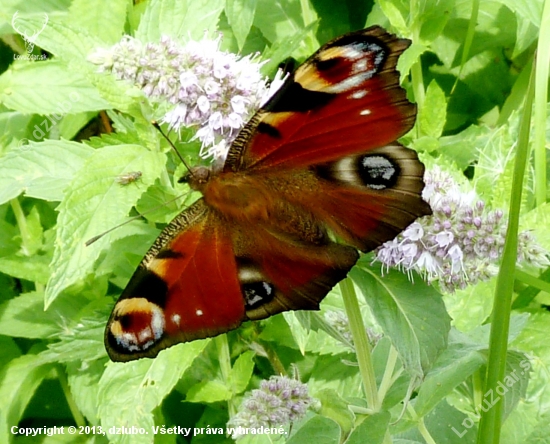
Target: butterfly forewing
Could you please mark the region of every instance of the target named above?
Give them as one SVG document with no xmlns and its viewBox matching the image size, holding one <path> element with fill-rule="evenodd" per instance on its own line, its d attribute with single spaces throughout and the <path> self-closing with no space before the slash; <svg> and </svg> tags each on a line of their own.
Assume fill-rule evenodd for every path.
<svg viewBox="0 0 550 444">
<path fill-rule="evenodd" d="M 281 88 L 253 118 L 238 137 L 229 151 L 224 171 L 267 169 L 282 166 L 289 168 L 299 168 L 339 159 L 346 155 L 360 153 L 392 143 L 407 132 L 414 124 L 416 107 L 407 100 L 404 91 L 399 85 L 399 77 L 395 67 L 398 55 L 411 44 L 408 40 L 398 39 L 378 27 L 374 27 L 338 38 L 324 46 L 290 76 Z"/>
<path fill-rule="evenodd" d="M 245 310 L 231 238 L 225 226 L 216 219 L 217 215 L 206 207 L 203 200 L 199 200 L 168 225 L 142 262 L 115 306 L 106 331 L 106 344 L 111 360 L 124 361 L 141 357 L 154 357 L 161 350 L 176 343 L 213 336 L 237 327 L 245 320 Z"/>
</svg>

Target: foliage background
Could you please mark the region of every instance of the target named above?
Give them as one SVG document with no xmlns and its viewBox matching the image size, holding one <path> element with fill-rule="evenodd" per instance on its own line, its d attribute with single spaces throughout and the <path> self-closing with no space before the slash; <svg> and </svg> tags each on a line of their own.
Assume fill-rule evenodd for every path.
<svg viewBox="0 0 550 444">
<path fill-rule="evenodd" d="M 318 313 L 280 315 L 228 334 L 228 339 L 197 341 L 167 349 L 158 358 L 117 365 L 108 361 L 103 345 L 103 328 L 114 302 L 161 226 L 181 210 L 180 204 L 172 204 L 114 232 L 85 249 L 84 241 L 126 219 L 134 205 L 141 213 L 182 193 L 176 161 L 149 122 L 154 113 L 138 89 L 101 74 L 85 59 L 95 48 L 113 46 L 125 32 L 147 41 L 158 41 L 163 34 L 184 40 L 202 38 L 204 30 L 223 32 L 222 48 L 244 54 L 259 51 L 271 61 L 264 66 L 267 75 L 288 58 L 301 62 L 329 38 L 376 23 L 415 42 L 400 60 L 399 68 L 406 87 L 419 106 L 418 123 L 404 141 L 419 151 L 428 167 L 436 164 L 467 177 L 490 207 L 508 209 L 519 120 L 541 24 L 544 2 L 534 0 L 473 2 L 462 0 L 391 1 L 263 0 L 153 0 L 132 4 L 125 0 L 49 0 L 45 2 L 2 0 L 0 19 L 0 341 L 0 442 L 151 442 L 152 436 L 83 435 L 27 438 L 10 434 L 11 427 L 69 426 L 150 426 L 223 427 L 247 391 L 274 373 L 298 374 L 318 401 L 317 409 L 289 430 L 288 443 L 315 442 L 475 443 L 487 361 L 491 312 L 496 279 L 444 297 L 416 277 L 414 285 L 396 271 L 382 278 L 367 255 L 351 274 L 362 295 L 359 306 L 366 325 L 384 334 L 372 354 L 379 395 L 375 411 L 367 410 L 353 348 Z M 526 269 L 515 275 L 515 300 L 511 320 L 508 374 L 529 356 L 531 370 L 506 394 L 501 443 L 550 443 L 550 350 L 546 344 L 550 322 L 549 273 Z M 547 172 L 546 159 L 530 159 L 521 207 L 521 227 L 535 231 L 539 242 L 550 250 L 549 206 L 535 194 L 536 171 Z M 47 54 L 41 62 L 14 60 L 14 54 L 25 54 L 24 42 L 10 25 L 17 10 L 22 28 L 38 30 L 45 11 L 50 22 L 36 40 L 35 54 Z M 155 442 L 232 443 L 226 436 L 202 434 L 191 439 L 169 435 L 156 435 Z M 90 138 L 100 125 L 102 110 L 113 120 L 117 133 Z M 323 311 L 343 311 L 342 297 L 336 288 L 323 303 Z M 143 178 L 125 187 L 116 182 L 117 175 L 140 170 Z M 183 153 L 196 160 L 197 144 L 180 144 Z M 412 399 L 402 417 L 403 401 L 410 388 Z M 268 442 L 275 438 L 265 435 L 243 441 Z"/>
</svg>

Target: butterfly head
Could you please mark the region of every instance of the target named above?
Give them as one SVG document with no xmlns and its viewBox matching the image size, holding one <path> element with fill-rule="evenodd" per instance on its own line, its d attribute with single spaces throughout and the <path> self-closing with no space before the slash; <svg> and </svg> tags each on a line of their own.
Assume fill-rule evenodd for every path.
<svg viewBox="0 0 550 444">
<path fill-rule="evenodd" d="M 178 183 L 188 183 L 190 187 L 194 190 L 200 191 L 204 186 L 210 179 L 212 175 L 212 171 L 210 168 L 203 166 L 199 166 L 192 168 L 178 180 Z"/>
</svg>

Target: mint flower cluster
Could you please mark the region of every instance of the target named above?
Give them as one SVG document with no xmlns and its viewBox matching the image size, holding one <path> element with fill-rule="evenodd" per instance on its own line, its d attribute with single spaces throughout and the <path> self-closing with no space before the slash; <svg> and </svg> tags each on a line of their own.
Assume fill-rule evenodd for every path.
<svg viewBox="0 0 550 444">
<path fill-rule="evenodd" d="M 241 57 L 219 50 L 220 38 L 213 40 L 191 41 L 183 45 L 164 35 L 159 43 L 145 43 L 126 35 L 121 41 L 109 49 L 100 49 L 89 56 L 88 60 L 100 66 L 100 71 L 111 72 L 116 78 L 129 81 L 141 88 L 148 97 L 159 102 L 167 102 L 173 106 L 161 119 L 177 131 L 182 127 L 198 127 L 195 137 L 202 144 L 200 153 L 202 157 L 224 158 L 229 146 L 240 130 L 257 109 L 279 88 L 283 80 L 279 71 L 272 84 L 259 72 L 262 65 L 258 55 Z"/>
<path fill-rule="evenodd" d="M 252 390 L 245 398 L 242 403 L 239 412 L 229 421 L 228 426 L 236 428 L 240 427 L 244 428 L 277 427 L 286 425 L 304 416 L 313 399 L 308 395 L 308 386 L 297 380 L 282 376 L 273 376 L 268 380 L 263 380 L 260 384 L 260 388 Z M 232 436 L 237 439 L 240 436 Z"/>
<path fill-rule="evenodd" d="M 500 258 L 502 256 L 507 226 L 507 220 L 501 210 L 488 210 L 483 200 L 479 199 L 474 191 L 464 192 L 451 175 L 438 168 L 426 172 L 423 197 L 430 205 L 434 214 L 418 219 L 393 240 L 387 242 L 376 250 L 376 260 L 381 262 L 386 268 L 395 267 L 406 272 L 417 271 L 429 282 L 437 281 L 444 292 L 453 292 L 497 275 Z M 519 234 L 518 243 L 518 264 L 527 263 L 540 268 L 549 266 L 548 253 L 537 244 L 532 234 L 528 231 L 524 231 Z"/>
<path fill-rule="evenodd" d="M 326 322 L 333 328 L 354 348 L 354 342 L 350 327 L 348 318 L 344 311 L 338 310 L 330 310 L 325 312 L 323 316 Z M 378 342 L 383 336 L 383 334 L 376 332 L 373 328 L 367 327 L 366 330 L 368 340 L 372 348 L 374 348 Z"/>
</svg>

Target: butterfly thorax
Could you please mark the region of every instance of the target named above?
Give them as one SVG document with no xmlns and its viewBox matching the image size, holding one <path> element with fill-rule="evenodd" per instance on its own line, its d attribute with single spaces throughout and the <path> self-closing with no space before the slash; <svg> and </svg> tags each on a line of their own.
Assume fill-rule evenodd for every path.
<svg viewBox="0 0 550 444">
<path fill-rule="evenodd" d="M 253 222 L 267 221 L 272 210 L 272 198 L 265 182 L 251 175 L 228 172 L 216 174 L 205 167 L 196 167 L 189 178 L 189 183 L 192 188 L 202 193 L 207 204 L 228 218 L 234 220 Z"/>
</svg>

